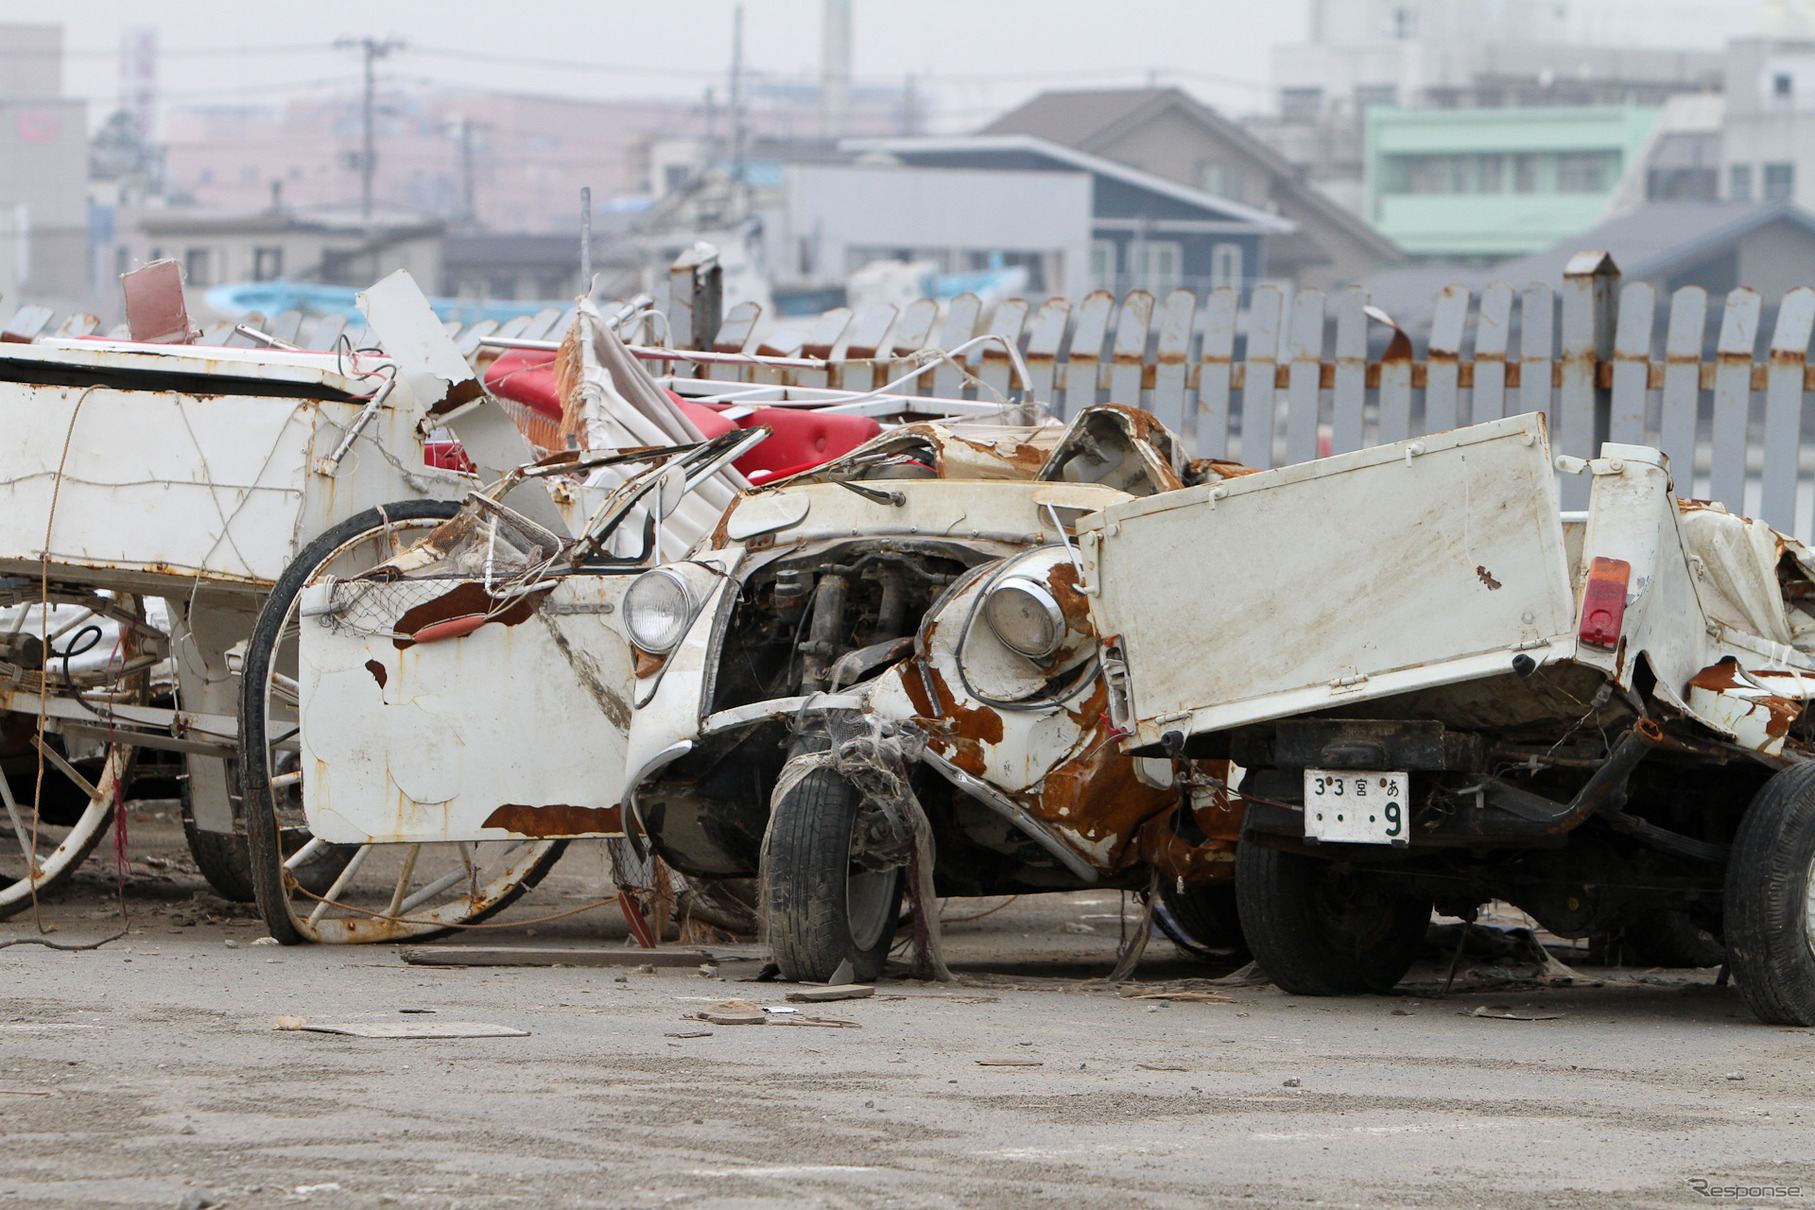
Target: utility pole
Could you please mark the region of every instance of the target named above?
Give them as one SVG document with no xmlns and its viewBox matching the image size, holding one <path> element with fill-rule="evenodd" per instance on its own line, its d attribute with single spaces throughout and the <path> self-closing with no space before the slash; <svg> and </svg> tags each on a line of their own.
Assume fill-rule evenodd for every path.
<svg viewBox="0 0 1815 1210">
<path fill-rule="evenodd" d="M 361 50 L 363 54 L 364 74 L 361 169 L 361 211 L 363 220 L 370 223 L 373 207 L 373 182 L 376 159 L 375 144 L 375 65 L 377 60 L 402 47 L 403 43 L 396 39 L 376 39 L 368 36 L 361 38 L 341 37 L 334 42 L 336 48 Z"/>
</svg>

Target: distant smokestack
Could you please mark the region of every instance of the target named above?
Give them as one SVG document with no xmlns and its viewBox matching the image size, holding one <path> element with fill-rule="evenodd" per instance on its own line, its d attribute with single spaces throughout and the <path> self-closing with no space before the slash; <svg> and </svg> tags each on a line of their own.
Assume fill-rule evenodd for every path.
<svg viewBox="0 0 1815 1210">
<path fill-rule="evenodd" d="M 821 133 L 826 138 L 839 138 L 848 133 L 851 97 L 852 19 L 850 0 L 824 0 L 822 31 L 822 72 L 820 102 Z"/>
</svg>

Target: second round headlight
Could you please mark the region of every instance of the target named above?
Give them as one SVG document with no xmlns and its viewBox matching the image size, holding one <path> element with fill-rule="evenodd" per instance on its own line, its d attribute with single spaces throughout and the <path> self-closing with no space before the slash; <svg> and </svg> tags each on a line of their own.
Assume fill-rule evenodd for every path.
<svg viewBox="0 0 1815 1210">
<path fill-rule="evenodd" d="M 1066 631 L 1064 615 L 1056 600 L 1043 584 L 1024 576 L 1008 576 L 991 589 L 983 604 L 984 617 L 997 638 L 1019 654 L 1036 659 L 1049 655 L 1061 645 Z"/>
<path fill-rule="evenodd" d="M 625 628 L 635 646 L 653 654 L 666 654 L 680 642 L 693 616 L 694 602 L 688 586 L 679 574 L 667 568 L 658 568 L 640 575 L 627 590 L 623 603 Z"/>
</svg>

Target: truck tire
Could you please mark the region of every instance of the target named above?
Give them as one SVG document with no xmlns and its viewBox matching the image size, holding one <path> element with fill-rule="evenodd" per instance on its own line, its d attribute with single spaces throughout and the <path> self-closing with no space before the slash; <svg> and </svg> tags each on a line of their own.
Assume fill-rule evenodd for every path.
<svg viewBox="0 0 1815 1210">
<path fill-rule="evenodd" d="M 871 982 L 881 974 L 894 934 L 904 881 L 902 867 L 876 872 L 854 868 L 849 855 L 862 800 L 856 788 L 829 768 L 818 768 L 806 774 L 772 805 L 772 818 L 763 867 L 762 900 L 766 908 L 766 929 L 775 962 L 784 981 L 828 982 L 842 962 L 850 961 L 856 982 Z"/>
<path fill-rule="evenodd" d="M 1366 879 L 1341 871 L 1335 863 L 1245 842 L 1237 848 L 1236 893 L 1241 929 L 1259 965 L 1276 985 L 1290 994 L 1327 996 L 1389 991 L 1409 970 L 1430 923 L 1431 900 L 1396 890 L 1383 878 Z"/>
<path fill-rule="evenodd" d="M 1724 937 L 1731 969 L 1751 1009 L 1766 1023 L 1799 1026 L 1815 1025 L 1815 877 L 1815 764 L 1802 764 L 1776 773 L 1755 796 L 1742 821 L 1732 847 L 1726 876 Z"/>
<path fill-rule="evenodd" d="M 189 851 L 200 873 L 215 892 L 230 902 L 250 903 L 255 901 L 256 891 L 252 880 L 251 863 L 246 835 L 238 825 L 232 834 L 223 834 L 204 830 L 199 827 L 194 816 L 187 776 L 181 779 L 181 820 Z"/>
<path fill-rule="evenodd" d="M 1244 960 L 1248 953 L 1248 946 L 1241 929 L 1233 880 L 1177 890 L 1176 883 L 1162 883 L 1160 908 L 1155 914 L 1155 921 L 1170 941 L 1191 957 L 1209 961 Z"/>
</svg>

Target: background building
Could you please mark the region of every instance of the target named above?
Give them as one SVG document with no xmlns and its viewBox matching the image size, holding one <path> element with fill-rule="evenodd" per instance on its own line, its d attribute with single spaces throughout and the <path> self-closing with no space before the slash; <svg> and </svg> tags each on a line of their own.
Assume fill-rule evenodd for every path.
<svg viewBox="0 0 1815 1210">
<path fill-rule="evenodd" d="M 1639 159 L 1658 117 L 1658 109 L 1638 106 L 1569 106 L 1445 109 L 1377 106 L 1368 111 L 1365 124 L 1367 217 L 1375 229 L 1414 256 L 1485 261 L 1538 251 L 1600 222 L 1628 166 Z"/>
<path fill-rule="evenodd" d="M 51 25 L 7 25 L 0 30 L 0 156 L 0 290 L 15 302 L 25 296 L 44 302 L 80 301 L 88 295 L 91 281 L 87 203 L 88 143 L 85 102 L 63 98 L 62 27 Z"/>
</svg>

